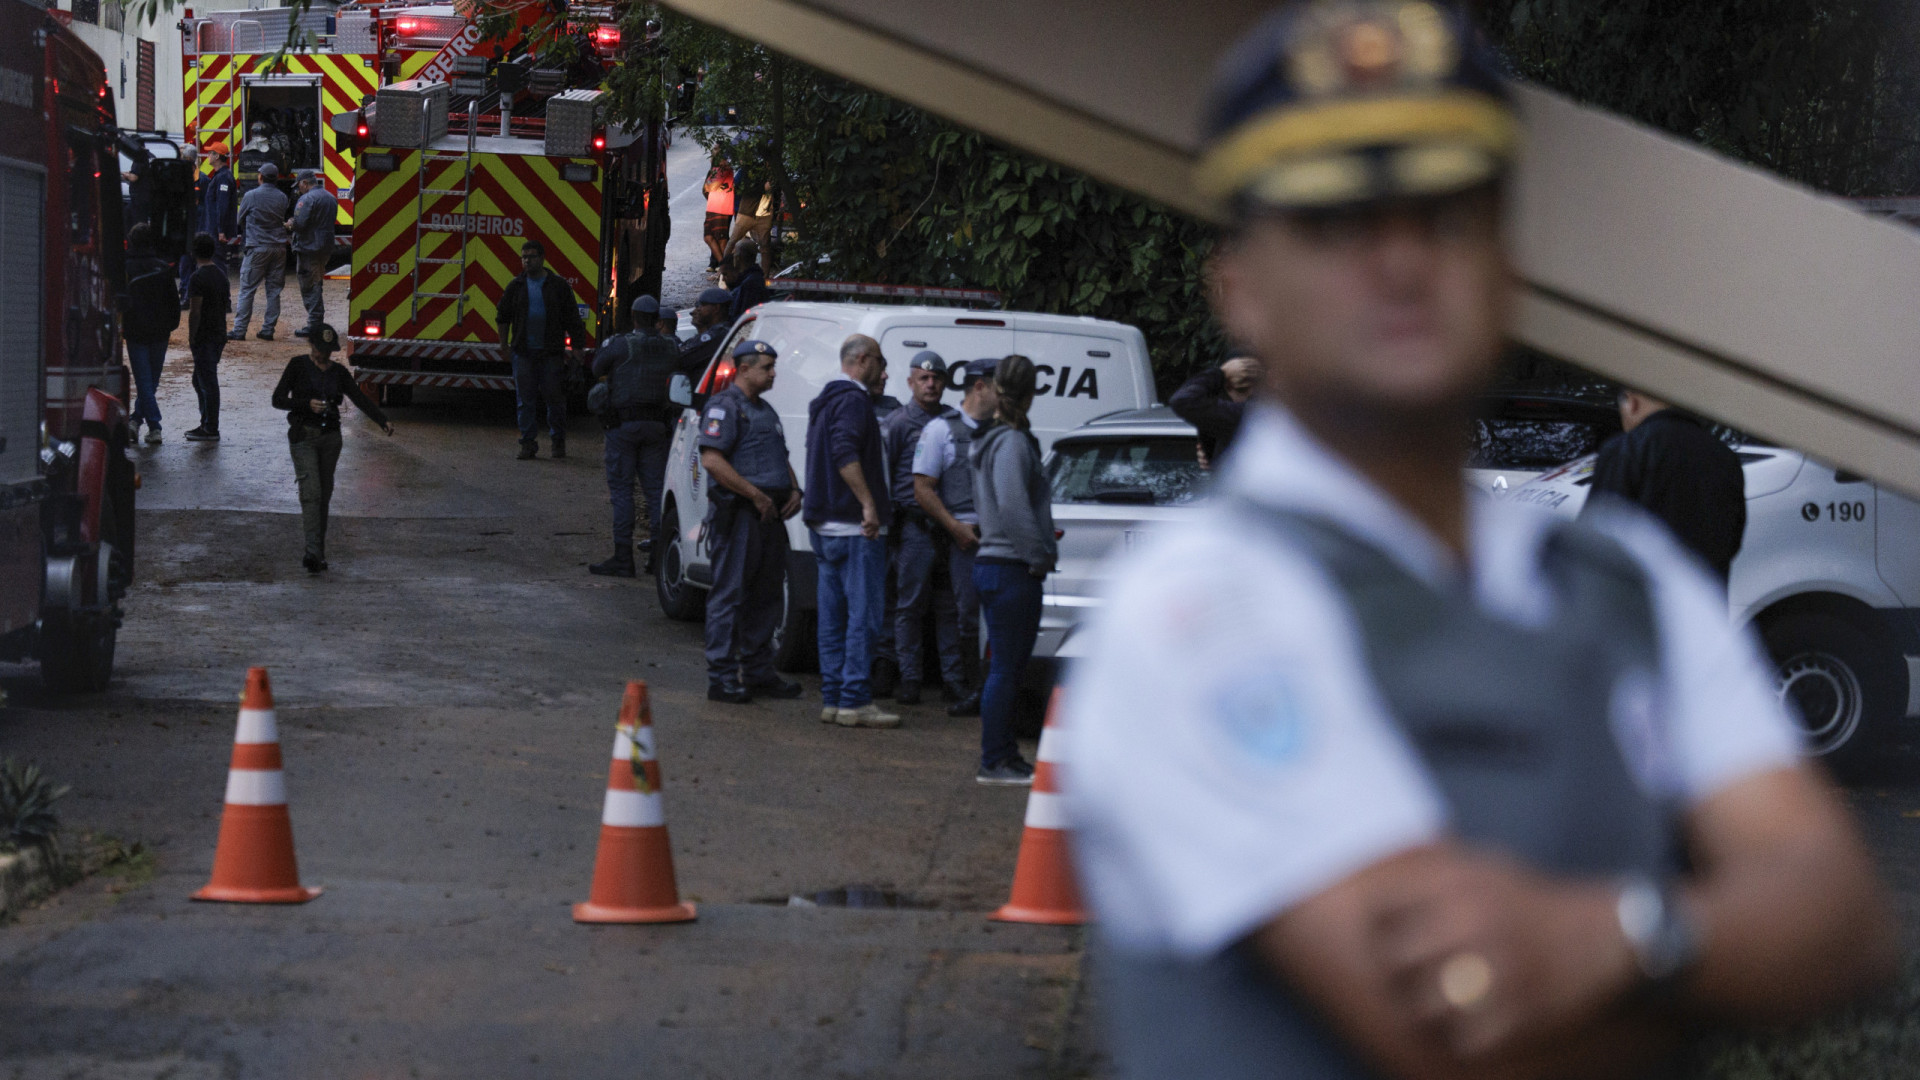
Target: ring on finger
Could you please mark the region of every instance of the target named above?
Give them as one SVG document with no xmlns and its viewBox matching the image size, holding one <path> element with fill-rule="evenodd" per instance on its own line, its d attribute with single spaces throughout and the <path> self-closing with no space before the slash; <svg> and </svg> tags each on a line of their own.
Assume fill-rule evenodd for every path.
<svg viewBox="0 0 1920 1080">
<path fill-rule="evenodd" d="M 1438 973 L 1438 988 L 1444 1001 L 1455 1010 L 1470 1011 L 1484 1004 L 1490 995 L 1493 981 L 1492 966 L 1484 955 L 1473 951 L 1463 951 L 1450 957 L 1441 964 Z"/>
</svg>

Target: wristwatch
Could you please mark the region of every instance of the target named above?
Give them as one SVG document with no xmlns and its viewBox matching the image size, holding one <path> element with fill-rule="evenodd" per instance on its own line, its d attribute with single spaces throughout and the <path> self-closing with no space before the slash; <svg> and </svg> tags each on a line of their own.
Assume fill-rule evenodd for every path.
<svg viewBox="0 0 1920 1080">
<path fill-rule="evenodd" d="M 1698 961 L 1702 953 L 1703 943 L 1699 927 L 1688 911 L 1676 887 L 1663 887 L 1650 877 L 1640 876 L 1628 880 L 1621 887 L 1616 904 L 1618 926 L 1635 957 L 1647 991 L 1657 996 L 1671 992 Z"/>
</svg>

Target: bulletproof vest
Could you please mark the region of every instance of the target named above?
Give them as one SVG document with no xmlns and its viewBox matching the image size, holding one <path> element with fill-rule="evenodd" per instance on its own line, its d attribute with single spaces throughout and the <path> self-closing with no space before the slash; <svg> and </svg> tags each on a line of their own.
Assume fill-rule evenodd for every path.
<svg viewBox="0 0 1920 1080">
<path fill-rule="evenodd" d="M 1649 586 L 1641 569 L 1617 543 L 1578 523 L 1559 523 L 1544 541 L 1541 576 L 1555 598 L 1545 626 L 1521 626 L 1480 610 L 1468 585 L 1430 586 L 1384 553 L 1326 519 L 1252 506 L 1243 502 L 1250 534 L 1277 534 L 1323 568 L 1353 617 L 1373 684 L 1447 805 L 1452 832 L 1474 847 L 1504 853 L 1545 872 L 1598 878 L 1670 874 L 1680 867 L 1676 808 L 1665 797 L 1659 645 Z M 1280 1061 L 1295 1075 L 1354 1079 L 1373 1076 L 1243 942 L 1200 962 L 1105 948 L 1103 962 L 1123 1070 L 1145 1076 L 1267 1077 Z"/>
<path fill-rule="evenodd" d="M 950 514 L 957 516 L 974 512 L 973 476 L 970 460 L 970 447 L 976 429 L 969 426 L 963 416 L 955 415 L 944 420 L 948 427 L 954 451 L 954 460 L 938 477 L 938 494 Z"/>
<path fill-rule="evenodd" d="M 675 345 L 659 334 L 636 333 L 628 334 L 627 347 L 628 357 L 614 368 L 609 377 L 610 401 L 613 407 L 620 410 L 644 407 L 658 407 L 668 404 L 672 378 L 676 371 L 679 352 Z"/>
<path fill-rule="evenodd" d="M 730 387 L 727 392 L 737 396 L 739 439 L 728 461 L 743 478 L 761 488 L 787 488 L 790 483 L 788 472 L 789 456 L 782 425 L 776 411 L 763 400 L 757 405 L 749 401 L 744 394 Z"/>
</svg>

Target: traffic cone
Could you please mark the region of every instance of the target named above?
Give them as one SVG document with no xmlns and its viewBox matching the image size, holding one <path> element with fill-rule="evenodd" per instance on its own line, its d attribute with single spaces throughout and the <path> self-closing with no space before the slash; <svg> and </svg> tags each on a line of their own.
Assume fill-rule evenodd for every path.
<svg viewBox="0 0 1920 1080">
<path fill-rule="evenodd" d="M 303 903 L 320 894 L 321 888 L 303 888 L 299 880 L 284 781 L 276 718 L 266 668 L 250 667 L 242 700 L 225 796 L 225 805 L 210 883 L 193 895 L 196 900 L 250 903 Z"/>
<path fill-rule="evenodd" d="M 628 682 L 616 731 L 604 805 L 601 831 L 589 901 L 574 906 L 573 918 L 581 923 L 656 923 L 690 921 L 696 917 L 695 906 L 679 901 L 664 811 L 646 684 L 640 680 Z"/>
<path fill-rule="evenodd" d="M 1052 925 L 1079 925 L 1087 922 L 1069 860 L 1065 814 L 1055 772 L 1060 738 L 1057 723 L 1061 693 L 1056 689 L 1050 702 L 1038 750 L 1033 780 L 1026 811 L 1024 833 L 1009 901 L 990 916 L 995 921 Z"/>
</svg>

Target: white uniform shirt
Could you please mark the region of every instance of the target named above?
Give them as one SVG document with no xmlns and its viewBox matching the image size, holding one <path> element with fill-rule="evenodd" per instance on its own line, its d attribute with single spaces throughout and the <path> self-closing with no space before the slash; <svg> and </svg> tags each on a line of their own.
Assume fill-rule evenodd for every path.
<svg viewBox="0 0 1920 1080">
<path fill-rule="evenodd" d="M 917 475 L 930 477 L 938 481 L 956 460 L 957 450 L 949 425 L 940 417 L 925 426 L 917 443 L 912 461 L 912 470 Z M 977 524 L 980 519 L 976 510 L 952 514 L 956 521 Z M 969 429 L 977 431 L 982 423 L 960 409 L 959 416 Z"/>
<path fill-rule="evenodd" d="M 1211 502 L 1192 520 L 1169 527 L 1122 561 L 1065 693 L 1063 778 L 1079 870 L 1104 931 L 1121 947 L 1198 959 L 1232 944 L 1276 915 L 1385 857 L 1438 839 L 1448 828 L 1444 801 L 1374 687 L 1354 623 L 1339 592 L 1316 564 L 1227 505 L 1231 496 L 1325 517 L 1373 544 L 1425 581 L 1442 584 L 1465 573 L 1483 611 L 1529 626 L 1549 618 L 1552 595 L 1539 579 L 1541 540 L 1555 520 L 1528 507 L 1474 497 L 1471 506 L 1469 567 L 1462 571 L 1434 537 L 1283 413 L 1268 406 L 1250 413 Z M 1795 762 L 1799 734 L 1775 697 L 1769 671 L 1750 633 L 1730 627 L 1724 596 L 1698 563 L 1649 518 L 1630 512 L 1601 521 L 1649 574 L 1667 684 L 1665 740 L 1622 738 L 1623 753 L 1641 782 L 1692 805 L 1743 778 Z"/>
</svg>

